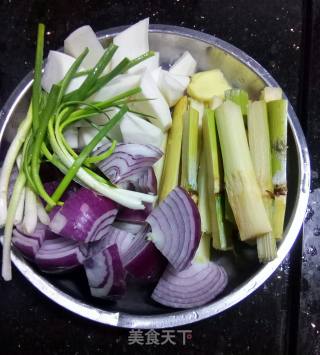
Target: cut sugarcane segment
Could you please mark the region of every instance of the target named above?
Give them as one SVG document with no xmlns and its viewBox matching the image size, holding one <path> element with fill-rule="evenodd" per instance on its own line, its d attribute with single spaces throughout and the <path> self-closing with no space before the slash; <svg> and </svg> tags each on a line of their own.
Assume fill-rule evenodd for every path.
<svg viewBox="0 0 320 355">
<path fill-rule="evenodd" d="M 97 63 L 103 54 L 104 50 L 102 46 L 95 33 L 90 26 L 82 26 L 73 32 L 65 39 L 64 44 L 64 52 L 74 57 L 78 57 L 86 48 L 90 49 L 87 55 L 83 60 L 82 65 L 85 69 L 90 69 L 94 67 Z M 106 71 L 108 70 L 106 67 Z"/>
<path fill-rule="evenodd" d="M 210 109 L 206 109 L 203 119 L 203 140 L 204 154 L 206 158 L 206 163 L 208 179 L 208 193 L 213 194 L 221 192 L 222 186 L 222 181 L 221 170 L 222 170 L 220 153 L 218 147 L 215 117 L 214 111 Z"/>
<path fill-rule="evenodd" d="M 192 259 L 192 263 L 205 263 L 211 260 L 211 236 L 210 234 L 202 233 L 199 245 L 193 260 Z"/>
<path fill-rule="evenodd" d="M 271 158 L 270 139 L 268 122 L 267 107 L 265 101 L 256 101 L 249 104 L 247 121 L 248 127 L 248 137 L 251 157 L 258 184 L 260 187 L 264 205 L 270 222 L 272 220 L 273 185 L 272 180 Z M 257 248 L 259 260 L 262 262 L 267 262 L 273 260 L 277 255 L 276 242 L 272 231 L 257 238 Z"/>
<path fill-rule="evenodd" d="M 199 127 L 203 127 L 202 126 L 203 117 L 205 108 L 204 103 L 197 100 L 190 98 L 189 101 L 189 106 L 194 109 L 198 111 L 199 117 Z"/>
<path fill-rule="evenodd" d="M 218 107 L 223 103 L 223 99 L 219 96 L 213 96 L 210 102 L 209 103 L 209 108 L 213 110 L 214 110 Z"/>
<path fill-rule="evenodd" d="M 64 136 L 67 142 L 72 149 L 76 149 L 79 148 L 78 132 L 78 128 L 77 127 L 73 127 L 71 126 L 64 130 Z M 97 134 L 97 131 L 96 132 Z"/>
<path fill-rule="evenodd" d="M 163 177 L 159 194 L 159 201 L 161 201 L 178 185 L 179 179 L 180 162 L 182 138 L 184 117 L 187 110 L 188 100 L 186 96 L 182 97 L 174 108 L 173 115 L 172 126 L 168 134 L 168 139 L 165 157 Z"/>
<path fill-rule="evenodd" d="M 273 224 L 274 234 L 276 239 L 281 239 L 283 232 L 287 191 L 287 176 L 286 172 L 287 158 L 287 116 L 288 104 L 287 100 L 274 100 L 267 103 L 271 147 L 272 163 L 272 179 L 274 187 L 274 195 L 275 197 L 273 214 Z"/>
<path fill-rule="evenodd" d="M 188 94 L 192 97 L 200 101 L 206 102 L 210 102 L 213 96 L 219 96 L 223 98 L 226 90 L 231 89 L 230 85 L 225 78 L 221 70 L 217 69 L 207 71 L 199 72 L 193 75 L 190 83 L 188 87 Z"/>
<path fill-rule="evenodd" d="M 247 115 L 249 99 L 248 94 L 247 92 L 241 89 L 230 89 L 226 91 L 225 92 L 225 98 L 226 100 L 230 100 L 237 104 L 241 107 L 241 110 L 243 115 Z"/>
<path fill-rule="evenodd" d="M 146 18 L 129 27 L 114 37 L 113 42 L 118 48 L 115 54 L 112 59 L 112 68 L 119 64 L 122 59 L 126 58 L 133 59 L 149 51 L 149 42 L 148 38 L 149 22 L 149 18 Z"/>
<path fill-rule="evenodd" d="M 141 101 L 137 101 L 130 104 L 131 109 L 132 109 L 143 114 L 148 115 L 148 120 L 152 123 L 160 128 L 164 132 L 168 130 L 171 126 L 172 121 L 169 107 L 165 99 L 159 90 L 150 73 L 151 72 L 146 71 L 143 75 L 140 83 L 141 93 L 135 96 L 136 99 Z"/>
<path fill-rule="evenodd" d="M 161 92 L 165 98 L 167 102 L 170 107 L 174 106 L 183 95 L 188 86 L 190 81 L 189 77 L 185 76 L 180 76 L 176 75 L 164 70 L 161 70 L 159 79 L 158 86 Z"/>
<path fill-rule="evenodd" d="M 199 145 L 198 147 L 199 139 L 199 115 L 198 111 L 190 107 L 184 121 L 182 144 L 182 154 L 181 177 L 181 186 L 186 190 L 193 194 L 197 194 L 197 177 L 199 162 Z"/>
<path fill-rule="evenodd" d="M 122 135 L 124 143 L 131 143 L 150 144 L 155 146 L 159 148 L 161 147 L 164 139 L 164 134 L 160 129 L 144 119 L 137 115 L 133 113 L 127 113 L 123 119 L 120 123 L 120 128 Z"/>
<path fill-rule="evenodd" d="M 128 70 L 128 73 L 131 74 L 141 74 L 146 70 L 150 71 L 151 72 L 159 67 L 159 63 L 160 57 L 159 52 L 154 52 L 154 55 L 138 64 Z"/>
<path fill-rule="evenodd" d="M 232 226 L 236 226 L 236 222 L 233 214 L 232 209 L 229 202 L 227 195 L 226 191 L 224 194 L 225 208 L 224 210 L 226 222 L 227 220 Z"/>
<path fill-rule="evenodd" d="M 207 167 L 204 152 L 200 156 L 200 163 L 198 175 L 198 207 L 201 219 L 201 232 L 209 234 L 211 233 L 211 222 L 209 206 L 208 184 L 207 171 Z"/>
<path fill-rule="evenodd" d="M 189 76 L 193 75 L 195 72 L 197 64 L 195 60 L 192 56 L 188 51 L 185 51 L 181 57 L 173 64 L 169 70 L 169 72 L 176 75 Z"/>
<path fill-rule="evenodd" d="M 52 85 L 59 83 L 64 77 L 72 65 L 75 61 L 75 59 L 68 55 L 61 52 L 55 51 L 49 51 L 49 53 L 42 78 L 41 83 L 42 87 L 46 92 L 50 92 Z M 87 77 L 83 76 L 82 77 L 74 78 L 70 83 L 66 91 L 68 93 L 79 88 L 85 79 Z"/>
<path fill-rule="evenodd" d="M 226 101 L 216 109 L 215 114 L 219 137 L 223 161 L 225 185 L 229 200 L 239 231 L 241 240 L 247 240 L 271 232 L 271 226 L 263 202 L 260 189 L 255 175 L 251 158 L 244 124 L 241 109 L 238 105 L 230 101 Z"/>
<path fill-rule="evenodd" d="M 159 191 L 163 173 L 164 167 L 164 162 L 166 151 L 167 143 L 168 133 L 165 133 L 163 136 L 161 147 L 159 147 L 163 153 L 163 155 L 153 166 L 154 172 L 157 179 L 157 183 L 158 191 Z"/>
<path fill-rule="evenodd" d="M 83 148 L 88 145 L 93 138 L 94 138 L 98 131 L 97 130 L 97 129 L 91 126 L 89 127 L 80 127 L 79 130 L 79 139 L 78 137 L 79 143 L 79 148 Z M 109 138 L 108 140 L 105 136 L 97 145 L 96 148 L 97 148 L 104 144 L 109 142 Z"/>
<path fill-rule="evenodd" d="M 221 250 L 228 250 L 232 249 L 233 244 L 232 239 L 232 229 L 224 217 L 224 203 L 223 194 L 220 193 L 216 194 L 209 194 L 209 205 L 211 225 L 212 241 L 212 245 L 214 249 Z"/>
<path fill-rule="evenodd" d="M 276 100 L 281 100 L 282 98 L 282 89 L 277 87 L 266 87 L 262 90 L 261 95 L 261 100 L 263 100 L 268 103 L 268 102 Z"/>
</svg>

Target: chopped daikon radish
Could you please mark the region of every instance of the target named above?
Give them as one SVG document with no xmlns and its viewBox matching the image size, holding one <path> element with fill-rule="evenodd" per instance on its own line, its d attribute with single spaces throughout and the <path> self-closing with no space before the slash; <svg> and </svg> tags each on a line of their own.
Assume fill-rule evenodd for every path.
<svg viewBox="0 0 320 355">
<path fill-rule="evenodd" d="M 159 67 L 159 52 L 154 52 L 154 55 L 131 68 L 128 71 L 129 74 L 142 74 L 146 69 L 150 71 L 151 72 Z"/>
<path fill-rule="evenodd" d="M 157 127 L 135 114 L 131 113 L 127 113 L 123 119 L 120 124 L 120 128 L 122 135 L 124 143 L 132 143 L 151 144 L 156 146 L 159 148 L 161 147 L 164 135 L 162 131 Z"/>
<path fill-rule="evenodd" d="M 169 107 L 165 99 L 158 88 L 152 77 L 151 73 L 146 70 L 141 79 L 140 87 L 142 92 L 135 96 L 136 99 L 140 100 L 142 99 L 144 101 L 137 101 L 130 104 L 131 109 L 132 109 L 143 114 L 148 115 L 148 120 L 152 123 L 160 128 L 164 132 L 168 130 L 171 126 L 172 121 Z"/>
<path fill-rule="evenodd" d="M 189 76 L 193 75 L 195 72 L 197 63 L 190 53 L 186 50 L 181 57 L 173 64 L 169 70 L 170 73 L 178 75 Z"/>
<path fill-rule="evenodd" d="M 98 133 L 97 129 L 91 126 L 92 127 L 83 127 L 79 128 L 79 148 L 82 148 L 88 145 L 92 139 Z M 110 141 L 105 137 L 100 141 L 96 147 L 97 148 L 102 145 Z"/>
<path fill-rule="evenodd" d="M 190 80 L 188 76 L 176 75 L 162 69 L 160 76 L 158 85 L 161 92 L 165 98 L 170 107 L 174 106 L 183 95 L 185 91 L 189 84 Z"/>
<path fill-rule="evenodd" d="M 151 71 L 151 74 L 153 79 L 157 85 L 158 86 L 159 86 L 159 82 L 162 69 L 160 66 L 159 67 Z"/>
<path fill-rule="evenodd" d="M 76 149 L 79 147 L 78 134 L 78 128 L 76 127 L 71 126 L 64 130 L 64 136 L 67 142 L 70 146 L 72 149 Z"/>
<path fill-rule="evenodd" d="M 62 80 L 76 59 L 68 55 L 61 52 L 55 51 L 49 51 L 49 53 L 42 78 L 41 84 L 43 89 L 48 92 L 50 91 L 53 84 L 56 84 Z M 82 84 L 85 79 L 85 76 L 84 76 L 73 79 L 67 88 L 66 93 L 70 92 L 78 88 Z"/>
<path fill-rule="evenodd" d="M 120 61 L 126 57 L 130 59 L 133 59 L 149 51 L 148 31 L 149 29 L 149 18 L 146 18 L 129 27 L 114 37 L 113 43 L 119 47 L 116 52 L 112 59 L 112 67 L 114 68 Z"/>
<path fill-rule="evenodd" d="M 90 69 L 94 67 L 97 63 L 103 54 L 104 50 L 95 33 L 90 26 L 82 26 L 73 32 L 65 39 L 64 44 L 64 49 L 65 53 L 69 54 L 74 57 L 78 57 L 84 50 L 86 47 L 90 50 L 82 62 L 82 66 L 86 69 Z M 107 67 L 105 71 L 108 71 Z"/>
</svg>

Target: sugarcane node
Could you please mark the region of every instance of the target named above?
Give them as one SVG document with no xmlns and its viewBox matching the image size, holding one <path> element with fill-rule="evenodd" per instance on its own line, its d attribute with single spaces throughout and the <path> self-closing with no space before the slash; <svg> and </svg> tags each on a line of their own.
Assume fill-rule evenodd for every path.
<svg viewBox="0 0 320 355">
<path fill-rule="evenodd" d="M 287 194 L 287 187 L 284 185 L 280 186 L 275 186 L 274 191 L 274 196 L 286 196 Z"/>
<path fill-rule="evenodd" d="M 274 199 L 275 197 L 275 193 L 269 190 L 265 190 L 265 191 L 270 198 Z"/>
<path fill-rule="evenodd" d="M 286 142 L 284 140 L 280 140 L 280 139 L 274 142 L 272 146 L 273 150 L 279 154 L 284 155 L 286 154 L 288 148 Z"/>
</svg>

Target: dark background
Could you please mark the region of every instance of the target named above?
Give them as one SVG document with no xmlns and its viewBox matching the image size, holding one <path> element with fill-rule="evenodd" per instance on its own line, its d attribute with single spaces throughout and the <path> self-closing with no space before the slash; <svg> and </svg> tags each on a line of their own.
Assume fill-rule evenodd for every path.
<svg viewBox="0 0 320 355">
<path fill-rule="evenodd" d="M 46 23 L 48 32 L 46 50 L 60 47 L 67 34 L 83 24 L 89 24 L 96 31 L 120 25 L 131 24 L 149 15 L 151 23 L 179 25 L 206 32 L 219 37 L 242 49 L 259 62 L 272 74 L 286 93 L 299 116 L 309 144 L 312 166 L 312 190 L 309 209 L 301 237 L 288 257 L 266 284 L 238 305 L 218 316 L 180 329 L 192 329 L 192 339 L 187 341 L 188 346 L 178 345 L 140 346 L 128 346 L 128 331 L 100 325 L 76 316 L 54 304 L 32 287 L 16 270 L 11 283 L 0 282 L 0 354 L 120 354 L 128 352 L 132 354 L 176 354 L 266 354 L 270 355 L 285 354 L 320 354 L 320 270 L 319 255 L 320 221 L 319 217 L 320 193 L 318 189 L 320 114 L 318 94 L 320 87 L 319 41 L 320 11 L 319 1 L 277 0 L 262 1 L 244 0 L 232 0 L 116 1 L 64 0 L 60 1 L 0 0 L 0 105 L 2 105 L 25 74 L 32 70 L 37 22 L 42 21 Z"/>
</svg>

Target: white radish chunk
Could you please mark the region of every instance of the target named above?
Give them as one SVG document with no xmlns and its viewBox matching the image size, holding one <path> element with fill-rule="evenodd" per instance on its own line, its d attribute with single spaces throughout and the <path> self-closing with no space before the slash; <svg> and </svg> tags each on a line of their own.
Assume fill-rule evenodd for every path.
<svg viewBox="0 0 320 355">
<path fill-rule="evenodd" d="M 159 67 L 159 52 L 155 52 L 153 56 L 145 60 L 131 68 L 128 71 L 129 74 L 141 74 L 146 70 L 152 71 L 151 72 Z"/>
<path fill-rule="evenodd" d="M 150 144 L 155 146 L 161 148 L 164 135 L 162 131 L 157 127 L 135 114 L 131 113 L 127 113 L 123 119 L 120 124 L 120 128 L 122 135 L 124 143 L 131 143 Z"/>
<path fill-rule="evenodd" d="M 86 69 L 90 69 L 94 67 L 104 53 L 104 50 L 95 33 L 89 25 L 83 26 L 77 29 L 73 32 L 65 39 L 64 44 L 64 52 L 76 58 L 88 47 L 89 51 L 82 63 L 82 66 Z M 108 69 L 105 70 L 108 71 Z"/>
<path fill-rule="evenodd" d="M 186 76 L 190 76 L 194 74 L 196 70 L 197 63 L 190 53 L 186 50 L 181 57 L 173 64 L 169 70 L 170 73 L 178 75 Z"/>
<path fill-rule="evenodd" d="M 83 148 L 88 145 L 98 132 L 97 129 L 91 126 L 89 127 L 83 127 L 79 128 L 79 148 Z M 109 142 L 109 140 L 105 137 L 97 144 L 96 148 L 97 148 L 104 144 Z"/>
<path fill-rule="evenodd" d="M 120 61 L 126 57 L 130 59 L 133 59 L 149 51 L 148 31 L 149 29 L 149 18 L 146 18 L 129 27 L 114 37 L 113 42 L 118 48 L 115 54 L 112 59 L 112 68 L 114 68 Z"/>
<path fill-rule="evenodd" d="M 67 128 L 66 128 L 63 133 L 66 140 L 69 145 L 72 149 L 76 149 L 79 147 L 78 136 L 78 128 L 76 127 L 71 126 Z"/>
<path fill-rule="evenodd" d="M 152 123 L 160 128 L 164 132 L 168 130 L 171 126 L 172 122 L 171 116 L 170 109 L 165 99 L 158 88 L 152 77 L 150 72 L 146 71 L 143 75 L 140 83 L 141 93 L 137 94 L 135 98 L 139 100 L 141 99 L 145 101 L 139 101 L 133 102 L 130 106 L 132 109 L 143 114 L 149 115 L 148 120 Z"/>
<path fill-rule="evenodd" d="M 170 107 L 174 106 L 183 95 L 189 84 L 190 80 L 188 76 L 176 75 L 164 70 L 161 70 L 160 77 L 158 86 L 161 92 L 165 98 Z"/>
<path fill-rule="evenodd" d="M 49 53 L 45 67 L 41 82 L 43 88 L 46 92 L 50 92 L 51 88 L 53 84 L 57 84 L 59 82 L 63 79 L 75 60 L 74 58 L 66 54 L 56 51 L 49 51 Z M 85 80 L 86 76 L 80 76 L 82 77 L 75 78 L 71 81 L 66 91 L 68 93 L 80 87 L 84 80 Z"/>
<path fill-rule="evenodd" d="M 159 65 L 159 67 L 151 71 L 151 75 L 153 79 L 159 88 L 159 83 L 162 70 L 162 69 Z"/>
</svg>

